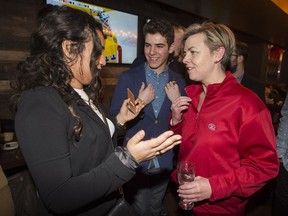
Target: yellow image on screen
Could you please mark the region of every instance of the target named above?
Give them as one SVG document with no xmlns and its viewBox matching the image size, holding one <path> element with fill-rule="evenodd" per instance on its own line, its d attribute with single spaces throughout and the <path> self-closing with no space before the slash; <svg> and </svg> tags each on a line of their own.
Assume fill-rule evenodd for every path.
<svg viewBox="0 0 288 216">
<path fill-rule="evenodd" d="M 101 7 L 86 3 L 78 1 L 66 0 L 51 0 L 47 2 L 49 3 L 57 5 L 65 5 L 76 9 L 81 10 L 91 15 L 96 19 L 102 23 L 104 35 L 105 35 L 105 49 L 103 53 L 105 57 L 107 63 L 122 63 L 122 51 L 121 47 L 118 43 L 116 35 L 111 29 L 109 22 L 110 17 L 108 13 L 112 11 L 111 9 L 103 7 Z"/>
</svg>

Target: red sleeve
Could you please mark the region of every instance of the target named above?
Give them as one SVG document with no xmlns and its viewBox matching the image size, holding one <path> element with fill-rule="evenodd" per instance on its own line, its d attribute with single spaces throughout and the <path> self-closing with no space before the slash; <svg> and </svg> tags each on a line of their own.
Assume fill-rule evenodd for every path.
<svg viewBox="0 0 288 216">
<path fill-rule="evenodd" d="M 172 115 L 173 114 L 170 114 L 169 121 L 169 129 L 173 131 L 175 134 L 180 134 L 181 136 L 182 132 L 182 122 L 184 121 L 182 121 L 177 124 L 172 126 L 170 123 L 171 123 Z"/>
</svg>

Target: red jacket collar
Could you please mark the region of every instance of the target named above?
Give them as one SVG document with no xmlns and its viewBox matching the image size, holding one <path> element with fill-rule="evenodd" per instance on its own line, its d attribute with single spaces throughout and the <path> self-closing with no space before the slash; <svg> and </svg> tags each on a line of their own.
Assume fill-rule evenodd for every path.
<svg viewBox="0 0 288 216">
<path fill-rule="evenodd" d="M 228 83 L 232 84 L 237 82 L 236 78 L 228 71 L 226 72 L 226 76 L 225 78 L 221 83 L 209 84 L 207 87 L 206 97 L 211 97 L 216 95 L 219 91 L 220 90 L 222 91 L 223 87 L 224 89 L 227 83 Z M 192 98 L 199 95 L 203 90 L 202 84 L 200 83 L 196 83 L 198 84 L 193 84 L 189 86 L 186 87 L 185 90 L 188 96 Z"/>
</svg>

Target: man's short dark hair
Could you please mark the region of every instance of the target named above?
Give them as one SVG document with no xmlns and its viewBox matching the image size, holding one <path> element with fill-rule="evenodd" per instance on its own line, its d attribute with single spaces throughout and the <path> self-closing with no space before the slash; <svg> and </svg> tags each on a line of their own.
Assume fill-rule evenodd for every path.
<svg viewBox="0 0 288 216">
<path fill-rule="evenodd" d="M 156 34 L 158 33 L 164 37 L 165 37 L 169 48 L 174 41 L 174 29 L 172 25 L 168 22 L 164 20 L 158 19 L 151 19 L 144 25 L 143 30 L 144 37 L 146 37 L 147 34 Z"/>
<path fill-rule="evenodd" d="M 235 52 L 239 57 L 240 55 L 243 56 L 244 62 L 246 62 L 246 59 L 247 61 L 249 55 L 248 52 L 248 45 L 246 43 L 238 41 L 239 42 L 236 42 L 235 48 Z"/>
</svg>

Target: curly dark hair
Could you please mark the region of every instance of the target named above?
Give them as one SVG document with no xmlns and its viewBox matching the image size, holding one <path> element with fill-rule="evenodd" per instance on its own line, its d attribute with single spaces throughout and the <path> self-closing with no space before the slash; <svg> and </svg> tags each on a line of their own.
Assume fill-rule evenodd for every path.
<svg viewBox="0 0 288 216">
<path fill-rule="evenodd" d="M 91 56 L 90 65 L 91 72 L 93 77 L 91 82 L 85 89 L 90 99 L 97 105 L 100 92 L 102 87 L 100 78 L 100 74 L 96 67 L 95 62 L 100 56 L 102 52 L 102 46 L 100 40 L 97 35 L 97 30 L 103 33 L 102 25 L 91 16 L 85 12 L 65 6 L 61 6 L 45 5 L 40 11 L 38 15 L 38 28 L 31 36 L 31 48 L 30 55 L 23 61 L 18 64 L 18 75 L 11 85 L 15 92 L 11 99 L 14 112 L 17 110 L 17 103 L 22 92 L 40 86 L 51 86 L 57 90 L 67 105 L 72 115 L 74 116 L 78 123 L 75 127 L 73 136 L 76 140 L 80 139 L 82 127 L 82 122 L 80 118 L 74 111 L 72 104 L 72 98 L 79 97 L 78 102 L 83 102 L 71 86 L 70 82 L 73 76 L 62 48 L 62 42 L 69 39 L 72 43 L 70 52 L 75 56 L 75 59 L 69 59 L 72 63 L 76 58 L 81 58 L 82 52 L 85 46 L 84 43 L 92 39 L 94 46 Z"/>
</svg>

